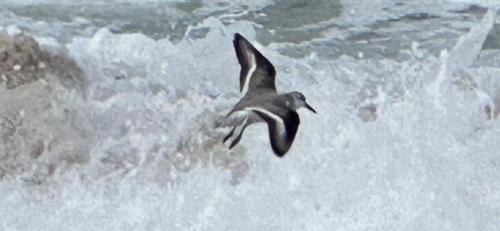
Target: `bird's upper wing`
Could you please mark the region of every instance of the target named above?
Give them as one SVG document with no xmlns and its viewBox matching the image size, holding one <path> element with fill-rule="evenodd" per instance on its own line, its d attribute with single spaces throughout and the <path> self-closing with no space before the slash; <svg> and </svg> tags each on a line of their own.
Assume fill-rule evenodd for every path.
<svg viewBox="0 0 500 231">
<path fill-rule="evenodd" d="M 251 92 L 257 89 L 269 89 L 276 93 L 275 82 L 275 74 L 276 74 L 274 66 L 270 62 L 242 36 L 237 33 L 234 36 L 233 44 L 235 49 L 239 64 L 241 65 L 240 78 L 240 93 L 246 88 L 246 92 Z"/>
<path fill-rule="evenodd" d="M 294 140 L 295 136 L 297 132 L 300 121 L 298 114 L 292 110 L 278 110 L 274 112 L 261 108 L 253 107 L 255 108 L 251 108 L 253 112 L 257 113 L 261 118 L 265 120 L 268 126 L 270 140 L 272 148 L 275 154 L 280 157 L 283 157 L 289 149 Z"/>
</svg>

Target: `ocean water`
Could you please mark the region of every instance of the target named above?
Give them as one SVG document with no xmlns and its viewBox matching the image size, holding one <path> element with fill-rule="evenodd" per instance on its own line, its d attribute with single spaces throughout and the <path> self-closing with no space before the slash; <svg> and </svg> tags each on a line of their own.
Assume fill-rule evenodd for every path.
<svg viewBox="0 0 500 231">
<path fill-rule="evenodd" d="M 500 4 L 494 0 L 477 1 L 425 0 L 420 1 L 276 0 L 237 1 L 127 0 L 98 1 L 4 0 L 0 4 L 0 32 L 4 37 L 31 36 L 40 48 L 40 72 L 31 72 L 22 64 L 13 63 L 10 70 L 0 75 L 0 230 L 402 230 L 500 230 L 500 19 L 497 15 Z M 238 146 L 230 150 L 220 142 L 229 128 L 214 129 L 214 123 L 239 100 L 238 82 L 239 68 L 231 40 L 236 32 L 243 34 L 275 65 L 277 72 L 276 84 L 279 92 L 302 91 L 318 115 L 300 109 L 301 124 L 294 145 L 283 159 L 272 154 L 265 123 L 249 126 Z M 31 49 L 15 48 L 19 54 L 28 54 Z"/>
</svg>

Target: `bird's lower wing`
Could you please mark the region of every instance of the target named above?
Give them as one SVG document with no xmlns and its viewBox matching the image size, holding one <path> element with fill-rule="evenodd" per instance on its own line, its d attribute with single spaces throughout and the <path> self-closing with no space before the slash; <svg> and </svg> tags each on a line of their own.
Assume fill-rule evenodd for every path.
<svg viewBox="0 0 500 231">
<path fill-rule="evenodd" d="M 288 110 L 281 112 L 272 112 L 268 110 L 261 108 L 256 107 L 252 108 L 248 108 L 260 116 L 267 123 L 268 127 L 271 144 L 272 148 L 276 155 L 280 157 L 284 156 L 291 146 L 293 142 L 297 132 L 300 121 L 298 114 L 294 111 Z"/>
</svg>

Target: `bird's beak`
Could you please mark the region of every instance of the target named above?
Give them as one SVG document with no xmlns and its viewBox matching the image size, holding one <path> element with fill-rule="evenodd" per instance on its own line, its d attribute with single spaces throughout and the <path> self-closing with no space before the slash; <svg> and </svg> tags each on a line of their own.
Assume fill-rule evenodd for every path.
<svg viewBox="0 0 500 231">
<path fill-rule="evenodd" d="M 305 107 L 309 110 L 315 113 L 317 113 L 310 105 L 305 102 Z"/>
</svg>

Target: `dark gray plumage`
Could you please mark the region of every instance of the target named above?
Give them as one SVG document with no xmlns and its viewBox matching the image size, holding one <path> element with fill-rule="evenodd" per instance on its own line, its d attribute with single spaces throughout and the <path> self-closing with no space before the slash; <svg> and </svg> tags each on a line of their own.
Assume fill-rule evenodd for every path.
<svg viewBox="0 0 500 231">
<path fill-rule="evenodd" d="M 241 127 L 237 133 L 237 135 L 230 144 L 230 148 L 234 147 L 240 140 L 244 131 L 248 125 L 258 122 L 267 122 L 271 145 L 274 152 L 277 156 L 282 157 L 289 149 L 296 135 L 300 121 L 299 117 L 296 110 L 302 107 L 305 107 L 315 113 L 317 112 L 310 106 L 306 103 L 304 95 L 299 92 L 292 92 L 284 94 L 277 94 L 275 84 L 275 69 L 273 65 L 241 35 L 236 33 L 234 37 L 233 43 L 239 63 L 241 67 L 240 76 L 240 91 L 246 91 L 244 96 L 225 117 L 226 124 L 233 126 L 229 134 L 224 137 L 223 142 L 225 142 L 236 133 L 237 128 Z"/>
</svg>

